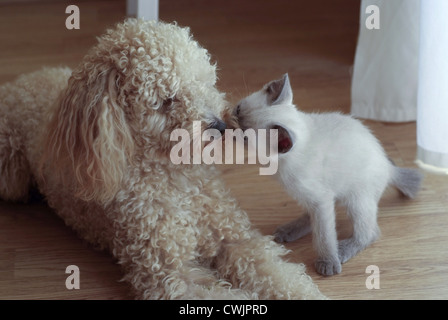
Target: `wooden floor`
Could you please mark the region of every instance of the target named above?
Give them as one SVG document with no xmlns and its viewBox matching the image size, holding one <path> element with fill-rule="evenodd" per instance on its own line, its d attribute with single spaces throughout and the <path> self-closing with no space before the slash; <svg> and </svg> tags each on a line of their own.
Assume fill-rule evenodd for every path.
<svg viewBox="0 0 448 320">
<path fill-rule="evenodd" d="M 198 41 L 209 50 L 219 69 L 219 88 L 228 93 L 228 99 L 234 103 L 263 84 L 288 72 L 294 89 L 295 103 L 304 111 L 340 111 L 348 114 L 350 106 L 350 73 L 356 45 L 359 8 L 359 0 L 335 1 L 331 0 L 311 1 L 270 0 L 213 2 L 204 0 L 161 0 L 160 5 L 160 18 L 165 21 L 177 21 L 180 25 L 189 26 Z M 395 190 L 387 190 L 380 204 L 379 222 L 382 232 L 380 240 L 344 265 L 342 273 L 332 277 L 322 277 L 313 270 L 315 255 L 311 247 L 311 235 L 286 246 L 292 250 L 288 258 L 292 261 L 305 263 L 308 271 L 323 293 L 333 299 L 448 299 L 448 180 L 447 176 L 427 175 L 422 190 L 417 199 L 411 201 L 400 198 Z M 0 202 L 0 299 L 131 299 L 128 286 L 118 281 L 121 277 L 120 269 L 108 254 L 95 251 L 76 237 L 52 211 L 42 204 L 22 205 Z M 30 4 L 0 4 L 0 83 L 11 80 L 19 74 L 35 70 L 45 65 L 53 66 L 62 65 L 75 66 L 105 28 L 125 17 L 125 1 L 80 1 L 81 30 L 65 29 L 65 8 L 70 2 L 37 1 Z M 301 211 L 274 180 L 258 175 L 258 167 L 222 165 L 223 175 L 234 195 L 249 214 L 256 228 L 270 235 L 278 225 L 294 219 Z M 391 158 L 399 165 L 413 167 L 416 152 L 415 123 L 391 124 L 365 121 L 381 141 Z M 81 290 L 67 290 L 65 268 L 73 263 L 81 270 Z M 366 289 L 366 267 L 374 264 L 380 269 L 380 289 Z M 340 237 L 344 237 L 351 232 L 343 211 L 339 208 L 338 224 Z"/>
</svg>

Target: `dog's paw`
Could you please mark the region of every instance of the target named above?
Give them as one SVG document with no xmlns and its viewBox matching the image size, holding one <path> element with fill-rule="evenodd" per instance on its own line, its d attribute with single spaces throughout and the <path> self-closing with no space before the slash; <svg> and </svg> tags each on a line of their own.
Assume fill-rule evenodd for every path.
<svg viewBox="0 0 448 320">
<path fill-rule="evenodd" d="M 322 275 L 327 276 L 329 276 L 337 274 L 341 272 L 342 271 L 342 267 L 340 262 L 339 259 L 318 259 L 315 263 L 315 267 L 317 272 Z"/>
</svg>

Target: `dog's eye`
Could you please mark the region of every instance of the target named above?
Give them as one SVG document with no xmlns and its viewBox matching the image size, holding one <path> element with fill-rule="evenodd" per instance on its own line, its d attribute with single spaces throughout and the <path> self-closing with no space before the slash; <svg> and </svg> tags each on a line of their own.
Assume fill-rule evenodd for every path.
<svg viewBox="0 0 448 320">
<path fill-rule="evenodd" d="M 174 103 L 178 101 L 175 99 L 169 98 L 165 100 L 162 105 L 158 110 L 160 112 L 164 113 L 168 112 L 172 110 L 174 106 Z"/>
</svg>

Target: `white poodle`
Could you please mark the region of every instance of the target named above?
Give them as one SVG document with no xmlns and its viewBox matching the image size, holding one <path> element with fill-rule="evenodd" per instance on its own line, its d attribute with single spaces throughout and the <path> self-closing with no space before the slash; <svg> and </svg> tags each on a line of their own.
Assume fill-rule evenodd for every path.
<svg viewBox="0 0 448 320">
<path fill-rule="evenodd" d="M 45 69 L 19 78 L 0 87 L 0 197 L 5 200 L 20 201 L 27 199 L 30 188 L 37 187 L 57 214 L 84 239 L 111 252 L 123 268 L 124 278 L 132 285 L 137 298 L 154 299 L 247 298 L 284 299 L 325 298 L 305 272 L 304 266 L 283 261 L 286 249 L 252 229 L 247 215 L 228 192 L 215 167 L 210 165 L 175 165 L 170 160 L 170 150 L 175 142 L 169 140 L 173 129 L 182 128 L 191 132 L 193 121 L 202 121 L 204 127 L 224 128 L 224 122 L 231 123 L 225 96 L 216 89 L 216 67 L 210 63 L 209 54 L 193 40 L 188 29 L 169 24 L 130 19 L 107 31 L 74 71 L 64 68 Z"/>
</svg>

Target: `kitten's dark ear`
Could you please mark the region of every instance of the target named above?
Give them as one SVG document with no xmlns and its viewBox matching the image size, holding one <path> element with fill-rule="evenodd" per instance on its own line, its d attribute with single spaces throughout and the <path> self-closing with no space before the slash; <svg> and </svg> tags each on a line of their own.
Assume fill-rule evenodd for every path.
<svg viewBox="0 0 448 320">
<path fill-rule="evenodd" d="M 283 127 L 279 125 L 275 125 L 271 128 L 273 129 L 277 129 L 278 131 L 278 152 L 279 154 L 283 154 L 288 152 L 292 149 L 293 145 L 293 140 L 288 130 Z"/>
<path fill-rule="evenodd" d="M 266 90 L 268 102 L 269 105 L 276 105 L 285 104 L 292 105 L 293 95 L 291 87 L 288 74 L 287 73 L 280 79 L 272 81 L 266 85 Z"/>
</svg>

